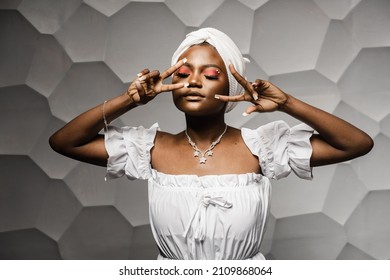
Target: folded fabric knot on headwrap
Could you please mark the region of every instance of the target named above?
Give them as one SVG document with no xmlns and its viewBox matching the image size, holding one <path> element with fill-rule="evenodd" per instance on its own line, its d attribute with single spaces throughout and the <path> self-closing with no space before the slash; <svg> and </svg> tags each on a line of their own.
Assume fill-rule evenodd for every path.
<svg viewBox="0 0 390 280">
<path fill-rule="evenodd" d="M 178 59 L 189 47 L 206 42 L 215 47 L 224 62 L 228 76 L 229 84 L 229 95 L 233 96 L 243 93 L 243 88 L 236 80 L 231 73 L 228 67 L 231 63 L 234 66 L 238 73 L 244 76 L 245 72 L 245 63 L 250 61 L 248 59 L 243 57 L 239 49 L 232 39 L 224 33 L 214 28 L 203 28 L 196 31 L 189 33 L 172 56 L 172 65 L 176 63 Z M 228 112 L 234 108 L 237 103 L 229 102 L 225 112 Z"/>
</svg>

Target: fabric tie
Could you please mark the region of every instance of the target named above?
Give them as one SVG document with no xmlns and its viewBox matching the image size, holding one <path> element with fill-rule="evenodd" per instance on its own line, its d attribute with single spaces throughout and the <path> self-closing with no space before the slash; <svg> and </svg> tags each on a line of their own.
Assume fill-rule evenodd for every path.
<svg viewBox="0 0 390 280">
<path fill-rule="evenodd" d="M 204 195 L 201 200 L 198 207 L 192 217 L 184 232 L 183 237 L 187 237 L 189 232 L 190 228 L 194 229 L 194 237 L 195 241 L 200 242 L 204 240 L 206 232 L 207 222 L 206 216 L 207 208 L 210 204 L 224 208 L 230 208 L 234 205 L 221 197 L 212 197 L 209 195 Z"/>
</svg>

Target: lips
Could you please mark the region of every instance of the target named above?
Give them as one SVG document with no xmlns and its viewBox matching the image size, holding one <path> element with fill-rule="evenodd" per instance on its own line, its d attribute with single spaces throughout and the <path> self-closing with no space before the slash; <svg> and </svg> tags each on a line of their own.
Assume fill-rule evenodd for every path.
<svg viewBox="0 0 390 280">
<path fill-rule="evenodd" d="M 201 98 L 205 97 L 201 94 L 197 92 L 189 92 L 182 95 L 185 97 L 203 97 Z"/>
<path fill-rule="evenodd" d="M 204 98 L 206 97 L 198 92 L 188 92 L 182 95 L 185 100 L 192 102 L 200 101 Z"/>
</svg>

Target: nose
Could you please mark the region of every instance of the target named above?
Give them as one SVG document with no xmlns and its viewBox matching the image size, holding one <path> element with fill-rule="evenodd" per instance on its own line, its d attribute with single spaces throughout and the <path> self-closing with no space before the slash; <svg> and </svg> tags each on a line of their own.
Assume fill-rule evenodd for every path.
<svg viewBox="0 0 390 280">
<path fill-rule="evenodd" d="M 195 72 L 190 75 L 188 83 L 189 83 L 188 87 L 191 87 L 202 88 L 201 75 Z"/>
</svg>

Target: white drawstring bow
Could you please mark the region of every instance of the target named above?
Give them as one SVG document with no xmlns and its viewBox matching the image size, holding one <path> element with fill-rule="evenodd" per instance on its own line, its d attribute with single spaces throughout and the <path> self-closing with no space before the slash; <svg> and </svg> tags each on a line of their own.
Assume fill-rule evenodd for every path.
<svg viewBox="0 0 390 280">
<path fill-rule="evenodd" d="M 185 233 L 184 231 L 183 237 L 188 237 L 189 232 L 192 227 L 193 231 L 193 235 L 194 241 L 192 244 L 192 252 L 195 257 L 196 251 L 195 247 L 196 243 L 200 243 L 205 239 L 207 227 L 207 209 L 210 204 L 216 206 L 222 207 L 227 209 L 232 207 L 234 205 L 221 197 L 213 197 L 209 195 L 204 195 L 200 201 L 199 205 L 192 217 L 186 228 Z"/>
</svg>

